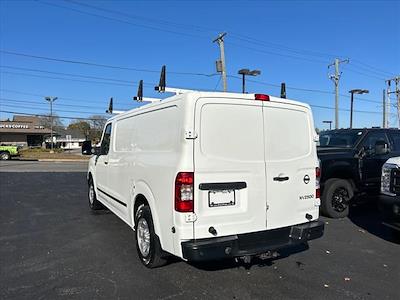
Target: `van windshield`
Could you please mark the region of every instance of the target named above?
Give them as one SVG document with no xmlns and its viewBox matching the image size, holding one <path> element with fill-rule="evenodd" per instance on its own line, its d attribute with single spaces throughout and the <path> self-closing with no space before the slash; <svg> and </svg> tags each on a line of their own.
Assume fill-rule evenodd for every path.
<svg viewBox="0 0 400 300">
<path fill-rule="evenodd" d="M 363 131 L 359 130 L 350 130 L 348 131 L 330 131 L 322 132 L 320 133 L 319 142 L 319 146 L 322 147 L 339 147 L 352 148 L 360 139 L 363 133 Z"/>
</svg>

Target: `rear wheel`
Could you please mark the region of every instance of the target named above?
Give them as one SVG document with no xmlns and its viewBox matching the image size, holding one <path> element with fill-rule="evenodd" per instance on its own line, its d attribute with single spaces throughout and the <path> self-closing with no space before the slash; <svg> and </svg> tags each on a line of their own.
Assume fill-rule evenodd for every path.
<svg viewBox="0 0 400 300">
<path fill-rule="evenodd" d="M 135 218 L 136 234 L 136 243 L 137 251 L 139 258 L 144 265 L 149 268 L 154 268 L 159 267 L 165 265 L 167 261 L 163 254 L 159 240 L 158 236 L 155 234 L 153 221 L 150 209 L 148 205 L 143 205 L 138 208 Z"/>
<path fill-rule="evenodd" d="M 88 193 L 89 207 L 93 210 L 98 210 L 103 209 L 103 206 L 97 199 L 94 186 L 93 181 L 91 178 L 89 182 Z"/>
<path fill-rule="evenodd" d="M 11 156 L 9 152 L 5 151 L 1 152 L 0 153 L 0 160 L 7 160 L 11 159 Z"/>
<path fill-rule="evenodd" d="M 326 182 L 323 194 L 321 200 L 321 207 L 322 213 L 326 216 L 333 218 L 343 218 L 349 215 L 349 206 L 350 202 L 354 195 L 353 188 L 348 180 L 333 178 L 335 179 L 330 179 Z"/>
</svg>

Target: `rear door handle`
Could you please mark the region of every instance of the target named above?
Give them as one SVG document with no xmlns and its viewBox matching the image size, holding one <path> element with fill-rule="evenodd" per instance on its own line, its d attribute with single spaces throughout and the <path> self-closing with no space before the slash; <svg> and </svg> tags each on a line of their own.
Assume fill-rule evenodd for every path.
<svg viewBox="0 0 400 300">
<path fill-rule="evenodd" d="M 276 181 L 282 182 L 280 181 L 285 181 L 289 180 L 289 177 L 285 176 L 287 177 L 274 177 L 273 180 Z"/>
</svg>

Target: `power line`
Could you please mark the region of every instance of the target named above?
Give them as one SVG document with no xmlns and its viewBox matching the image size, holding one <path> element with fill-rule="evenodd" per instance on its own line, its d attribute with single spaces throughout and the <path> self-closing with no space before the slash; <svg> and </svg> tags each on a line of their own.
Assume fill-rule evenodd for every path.
<svg viewBox="0 0 400 300">
<path fill-rule="evenodd" d="M 360 110 L 353 110 L 353 112 L 363 113 L 372 114 L 377 114 L 381 115 L 381 112 L 370 111 Z M 312 107 L 326 109 L 335 110 L 335 108 L 333 107 L 324 106 L 316 105 L 309 105 Z M 345 111 L 350 112 L 350 109 L 340 109 L 339 107 L 339 111 Z M 395 113 L 391 113 L 392 115 L 396 115 Z"/>
<path fill-rule="evenodd" d="M 51 76 L 47 76 L 34 74 L 23 73 L 13 72 L 7 72 L 0 72 L 3 74 L 19 75 L 22 76 L 35 77 L 42 78 L 60 80 L 64 80 L 78 82 L 87 83 L 104 84 L 118 86 L 132 87 L 132 85 L 119 83 L 105 82 L 95 81 L 81 80 L 70 78 L 64 78 Z"/>
<path fill-rule="evenodd" d="M 42 110 L 44 109 L 38 108 L 34 108 L 21 105 L 6 105 L 8 104 L 2 106 L 15 107 L 22 108 L 37 109 Z M 332 107 L 318 105 L 310 104 L 311 107 L 321 108 L 334 110 L 336 108 Z M 67 112 L 82 113 L 95 114 L 97 113 L 91 112 L 79 111 L 59 110 L 56 111 L 61 112 Z M 354 112 L 364 113 L 379 114 L 381 113 L 379 112 L 370 111 L 360 110 L 354 110 Z M 20 101 L 12 99 L 2 98 L 0 98 L 1 100 L 5 100 L 23 102 L 39 104 L 40 106 L 40 103 L 25 101 Z M 343 111 L 351 111 L 348 109 L 343 109 L 341 108 L 338 110 Z M 128 110 L 130 109 L 126 109 L 124 110 Z"/>
<path fill-rule="evenodd" d="M 99 104 L 99 100 L 78 99 L 76 98 L 62 97 L 60 96 L 59 95 L 58 99 L 63 100 L 67 100 L 71 102 L 77 102 L 81 103 L 84 102 L 95 103 Z M 7 89 L 1 89 L 0 87 L 0 91 L 1 91 L 18 94 L 25 95 L 41 97 L 42 98 L 47 96 L 43 94 L 30 93 L 13 90 Z M 119 103 L 127 104 L 129 103 L 121 102 Z"/>
<path fill-rule="evenodd" d="M 154 23 L 163 23 L 164 26 L 183 27 L 190 28 L 190 31 L 194 29 L 201 32 L 212 32 L 221 31 L 202 26 L 198 26 L 172 22 L 159 19 L 146 18 L 141 16 L 128 14 L 124 12 L 112 10 L 84 3 L 73 1 L 69 1 L 63 0 L 66 2 L 96 10 L 110 13 L 116 15 L 120 15 L 130 19 L 136 20 L 140 19 Z M 340 55 L 295 48 L 286 46 L 281 44 L 264 41 L 240 34 L 235 33 L 231 33 L 232 37 L 248 43 L 271 48 L 271 47 L 290 52 L 308 56 L 321 57 L 340 57 Z M 165 27 L 157 27 L 134 23 L 128 21 L 80 10 L 71 7 L 67 7 L 52 3 L 41 1 L 44 4 L 70 10 L 80 13 L 128 24 L 153 30 L 167 32 L 184 36 L 205 38 L 207 37 L 175 31 L 165 29 Z M 247 49 L 264 53 L 265 54 L 277 55 L 314 62 L 317 61 L 311 59 L 289 55 L 282 55 L 284 54 L 268 51 L 264 51 L 248 47 Z M 390 72 L 385 71 L 364 63 L 358 60 L 353 60 L 368 68 L 386 74 L 395 74 Z M 237 45 L 235 46 L 245 47 L 241 45 Z"/>
<path fill-rule="evenodd" d="M 107 68 L 114 69 L 125 70 L 138 72 L 157 73 L 161 72 L 158 70 L 145 69 L 128 67 L 118 66 L 114 65 L 104 64 L 89 62 L 77 60 L 73 60 L 41 56 L 29 54 L 17 52 L 4 50 L 0 50 L 0 52 L 5 54 L 32 58 L 44 60 L 60 62 L 65 63 L 77 64 L 91 66 Z M 186 72 L 168 71 L 169 74 L 180 75 L 202 76 L 207 77 L 211 77 L 219 74 L 213 73 L 208 74 L 204 73 Z"/>
<path fill-rule="evenodd" d="M 380 81 L 384 81 L 385 79 L 381 77 L 376 77 L 378 76 L 368 74 L 364 72 L 356 70 L 353 69 L 348 66 L 344 67 L 343 68 L 343 69 L 348 71 L 351 72 L 365 76 L 371 78 L 376 79 Z"/>
<path fill-rule="evenodd" d="M 39 105 L 48 107 L 47 106 L 47 104 L 36 101 L 19 100 L 15 99 L 5 98 L 0 98 L 0 100 L 3 100 L 9 102 L 22 103 Z M 65 107 L 72 107 L 79 108 L 79 107 L 83 108 L 98 109 L 103 111 L 104 113 L 104 109 L 102 108 L 91 106 L 82 105 L 72 104 L 60 104 L 56 102 L 54 105 L 56 107 L 60 106 Z M 120 109 L 124 110 L 128 110 L 129 109 L 123 108 Z M 133 108 L 128 108 L 131 109 Z"/>
<path fill-rule="evenodd" d="M 103 15 L 85 11 L 80 10 L 75 8 L 63 6 L 58 4 L 46 2 L 44 1 L 39 1 L 40 3 L 48 5 L 77 12 L 83 14 L 89 15 L 94 17 L 107 19 L 109 20 L 127 24 L 138 27 L 140 27 L 152 30 L 164 32 L 179 35 L 195 38 L 208 38 L 206 37 L 187 33 L 179 32 L 163 28 L 146 25 L 135 23 L 129 21 L 118 19 L 116 18 Z"/>
<path fill-rule="evenodd" d="M 210 32 L 214 33 L 215 29 L 208 28 L 201 26 L 189 24 L 185 24 L 168 21 L 159 19 L 155 19 L 141 16 L 142 15 L 135 15 L 124 13 L 126 12 L 112 10 L 87 4 L 88 3 L 81 3 L 76 1 L 68 0 L 64 0 L 64 2 L 67 2 L 86 7 L 101 11 L 107 12 L 113 14 L 121 15 L 135 20 L 141 19 L 142 20 L 154 23 L 163 23 L 163 25 L 165 25 L 175 27 L 182 27 L 191 28 L 188 30 L 194 30 L 202 32 Z"/>
<path fill-rule="evenodd" d="M 367 68 L 378 71 L 379 72 L 386 75 L 392 75 L 390 76 L 394 75 L 394 73 L 383 70 L 379 68 L 377 68 L 368 64 L 364 63 L 357 59 L 352 59 L 352 62 L 355 62 L 366 67 Z"/>
<path fill-rule="evenodd" d="M 63 75 L 65 76 L 78 77 L 90 79 L 94 79 L 101 80 L 117 82 L 132 84 L 138 84 L 138 82 L 111 78 L 99 77 L 95 76 L 83 75 L 67 73 L 50 71 L 39 69 L 26 68 L 13 66 L 4 65 L 0 65 L 0 68 L 3 68 L 17 70 L 21 70 L 37 72 L 51 74 Z M 144 83 L 144 85 L 151 86 L 155 86 L 152 84 L 148 84 Z"/>
<path fill-rule="evenodd" d="M 189 28 L 189 30 L 196 30 L 202 32 L 211 32 L 213 33 L 222 31 L 202 26 L 172 22 L 164 20 L 145 17 L 125 13 L 125 12 L 107 9 L 102 7 L 91 5 L 70 0 L 63 0 L 66 2 L 92 9 L 126 17 L 130 19 L 136 20 L 140 19 L 145 21 L 159 24 L 160 22 L 164 25 L 183 28 Z M 260 46 L 269 47 L 275 48 L 281 50 L 307 56 L 322 57 L 340 57 L 341 55 L 334 54 L 314 51 L 303 49 L 296 48 L 268 41 L 265 41 L 251 37 L 246 35 L 235 33 L 230 33 L 230 36 L 235 39 Z M 358 60 L 353 60 L 366 67 L 370 70 L 378 71 L 384 74 L 394 74 L 377 68 L 370 65 L 364 63 Z M 281 55 L 281 54 L 269 51 L 264 53 L 275 55 Z M 158 30 L 161 28 L 151 28 Z M 296 59 L 304 59 L 299 57 Z M 289 56 L 287 56 L 293 58 L 295 57 Z M 97 15 L 100 17 L 102 15 Z"/>
<path fill-rule="evenodd" d="M 2 104 L 2 106 L 14 108 L 13 107 L 19 108 L 23 108 L 33 110 L 45 110 L 45 108 L 37 108 L 29 106 L 19 105 L 14 105 Z M 61 110 L 59 109 L 54 112 L 60 112 L 77 113 L 90 114 L 94 115 L 95 114 L 100 114 L 97 112 L 79 111 L 71 110 Z"/>
<path fill-rule="evenodd" d="M 49 117 L 49 115 L 41 114 L 36 114 L 21 112 L 4 110 L 0 110 L 0 112 L 19 115 L 24 115 L 42 117 Z M 104 118 L 87 118 L 79 117 L 65 116 L 61 116 L 57 115 L 56 117 L 63 119 L 69 119 L 86 120 L 90 120 L 95 121 L 100 120 L 104 120 Z"/>
<path fill-rule="evenodd" d="M 286 89 L 291 90 L 295 90 L 305 92 L 316 93 L 323 94 L 327 94 L 331 95 L 335 93 L 332 91 L 321 90 L 317 89 L 301 88 L 297 87 L 289 86 L 286 85 Z M 257 84 L 274 87 L 280 88 L 281 86 L 277 84 L 267 83 L 260 81 L 251 79 L 247 79 L 246 81 L 251 82 Z M 377 103 L 381 104 L 381 101 L 356 97 L 353 98 L 361 101 L 373 103 Z M 234 75 L 228 75 L 229 78 L 233 78 L 241 80 L 242 79 L 238 76 Z M 348 98 L 350 98 L 350 96 L 346 94 L 338 94 L 341 96 Z"/>
</svg>

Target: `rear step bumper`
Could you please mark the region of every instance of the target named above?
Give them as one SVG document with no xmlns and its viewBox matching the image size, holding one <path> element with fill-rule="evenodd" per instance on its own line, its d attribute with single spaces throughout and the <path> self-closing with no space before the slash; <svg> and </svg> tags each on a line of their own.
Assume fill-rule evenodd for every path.
<svg viewBox="0 0 400 300">
<path fill-rule="evenodd" d="M 291 246 L 297 245 L 321 237 L 324 231 L 324 222 L 320 221 L 315 221 L 307 223 L 270 230 L 251 233 L 212 238 L 186 241 L 181 243 L 184 258 L 191 261 L 198 261 L 215 260 L 219 259 L 261 254 L 270 251 L 274 251 Z"/>
</svg>

